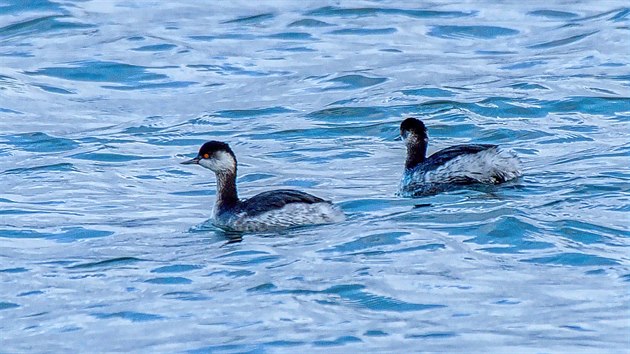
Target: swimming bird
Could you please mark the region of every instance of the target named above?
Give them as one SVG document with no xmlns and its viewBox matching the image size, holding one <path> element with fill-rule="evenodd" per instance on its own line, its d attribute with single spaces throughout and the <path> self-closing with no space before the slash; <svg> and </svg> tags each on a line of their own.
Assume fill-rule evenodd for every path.
<svg viewBox="0 0 630 354">
<path fill-rule="evenodd" d="M 521 175 L 519 159 L 514 152 L 501 149 L 496 145 L 486 144 L 472 144 L 451 146 L 426 157 L 428 142 L 427 128 L 421 120 L 414 118 L 407 118 L 400 124 L 400 133 L 406 145 L 407 153 L 405 168 L 397 194 L 404 197 L 413 197 L 429 195 L 462 187 L 482 184 L 491 185 L 499 184 L 516 178 Z"/>
<path fill-rule="evenodd" d="M 304 192 L 288 189 L 282 189 L 264 192 L 244 200 L 239 199 L 236 186 L 237 161 L 234 153 L 227 143 L 216 141 L 209 141 L 202 145 L 196 157 L 190 160 L 182 162 L 182 164 L 197 164 L 214 172 L 217 180 L 217 187 L 216 200 L 213 212 L 213 224 L 227 231 L 245 232 L 272 231 L 286 228 L 309 225 L 325 224 L 343 221 L 345 216 L 341 209 L 330 202 Z"/>
</svg>

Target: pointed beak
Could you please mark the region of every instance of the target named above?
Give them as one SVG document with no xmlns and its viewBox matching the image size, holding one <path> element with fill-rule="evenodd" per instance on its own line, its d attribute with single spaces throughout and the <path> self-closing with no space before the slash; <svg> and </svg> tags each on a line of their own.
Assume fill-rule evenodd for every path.
<svg viewBox="0 0 630 354">
<path fill-rule="evenodd" d="M 200 159 L 199 157 L 195 157 L 195 158 L 185 161 L 184 161 L 180 163 L 186 165 L 193 164 L 199 164 Z"/>
<path fill-rule="evenodd" d="M 402 141 L 403 139 L 403 137 L 399 135 L 400 136 L 395 137 L 394 140 L 395 141 Z"/>
</svg>

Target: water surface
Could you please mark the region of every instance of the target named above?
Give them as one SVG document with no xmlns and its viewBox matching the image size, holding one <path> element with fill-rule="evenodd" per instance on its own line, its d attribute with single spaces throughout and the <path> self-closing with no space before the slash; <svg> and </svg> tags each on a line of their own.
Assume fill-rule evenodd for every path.
<svg viewBox="0 0 630 354">
<path fill-rule="evenodd" d="M 6 352 L 287 352 L 428 351 L 621 352 L 630 345 L 629 310 L 630 113 L 629 10 L 626 1 L 508 4 L 453 2 L 441 5 L 403 1 L 342 1 L 323 6 L 321 1 L 286 1 L 252 5 L 247 1 L 214 2 L 70 1 L 8 1 L 0 4 L 0 334 Z M 239 160 L 239 192 L 245 197 L 272 188 L 297 188 L 340 203 L 350 218 L 341 224 L 269 234 L 246 235 L 237 243 L 207 225 L 215 195 L 214 177 L 205 169 L 178 165 L 209 139 L 229 141 Z M 516 183 L 485 191 L 457 191 L 415 200 L 394 197 L 404 158 L 404 148 L 397 138 L 399 121 L 409 115 L 423 118 L 429 127 L 432 151 L 459 143 L 495 143 L 514 149 L 522 158 L 526 175 Z"/>
</svg>

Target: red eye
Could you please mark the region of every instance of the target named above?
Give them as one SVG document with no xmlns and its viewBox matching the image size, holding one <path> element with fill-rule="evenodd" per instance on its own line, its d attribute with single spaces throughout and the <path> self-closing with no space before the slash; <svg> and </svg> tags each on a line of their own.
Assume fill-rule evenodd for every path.
<svg viewBox="0 0 630 354">
<path fill-rule="evenodd" d="M 209 153 L 208 155 L 207 153 L 203 155 L 203 158 L 208 159 L 209 157 Z"/>
</svg>

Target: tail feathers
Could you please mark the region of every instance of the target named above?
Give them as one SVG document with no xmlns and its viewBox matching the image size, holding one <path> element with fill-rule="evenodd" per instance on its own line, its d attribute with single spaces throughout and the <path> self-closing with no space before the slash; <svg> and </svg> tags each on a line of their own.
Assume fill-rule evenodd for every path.
<svg viewBox="0 0 630 354">
<path fill-rule="evenodd" d="M 494 160 L 493 171 L 493 177 L 495 184 L 502 183 L 519 177 L 522 175 L 521 168 L 521 163 L 519 158 L 513 151 L 509 150 L 498 150 L 498 154 Z"/>
</svg>

